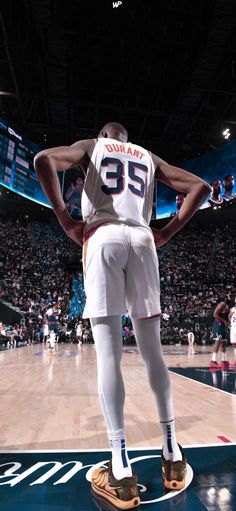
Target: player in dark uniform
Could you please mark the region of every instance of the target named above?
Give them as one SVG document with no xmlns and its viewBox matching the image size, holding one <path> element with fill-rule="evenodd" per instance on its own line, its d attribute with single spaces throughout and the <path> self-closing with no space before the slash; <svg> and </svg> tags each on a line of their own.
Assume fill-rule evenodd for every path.
<svg viewBox="0 0 236 511">
<path fill-rule="evenodd" d="M 58 304 L 54 303 L 52 307 L 47 310 L 46 315 L 49 333 L 47 341 L 48 341 L 48 350 L 52 353 L 55 349 L 55 342 L 57 334 L 59 330 L 60 322 L 59 324 L 60 313 L 60 309 L 58 308 Z"/>
<path fill-rule="evenodd" d="M 209 199 L 208 198 L 208 203 L 210 206 L 214 206 L 221 205 L 224 201 L 224 200 L 221 196 L 222 186 L 221 181 L 218 179 L 213 179 L 210 184 L 212 187 L 212 193 Z"/>
<path fill-rule="evenodd" d="M 232 175 L 228 175 L 226 176 L 225 176 L 223 181 L 224 187 L 224 192 L 222 196 L 225 201 L 236 201 L 236 195 L 234 192 L 233 194 L 234 183 L 235 185 L 234 176 Z"/>
<path fill-rule="evenodd" d="M 176 210 L 179 211 L 185 199 L 186 195 L 182 193 L 180 193 L 176 195 Z"/>
<path fill-rule="evenodd" d="M 81 207 L 81 199 L 83 188 L 84 182 L 82 178 L 83 177 L 78 176 L 75 181 L 76 182 L 72 182 L 66 192 L 65 197 L 66 203 L 65 203 L 69 213 L 75 219 L 80 219 L 82 218 Z"/>
<path fill-rule="evenodd" d="M 227 360 L 226 346 L 227 340 L 227 335 L 226 328 L 228 324 L 229 306 L 229 298 L 226 294 L 222 299 L 217 305 L 213 314 L 214 320 L 212 328 L 213 334 L 213 338 L 215 342 L 212 349 L 212 358 L 210 363 L 210 367 L 222 369 L 226 369 L 230 366 Z M 221 347 L 222 357 L 221 365 L 217 364 L 216 358 L 220 347 Z"/>
</svg>

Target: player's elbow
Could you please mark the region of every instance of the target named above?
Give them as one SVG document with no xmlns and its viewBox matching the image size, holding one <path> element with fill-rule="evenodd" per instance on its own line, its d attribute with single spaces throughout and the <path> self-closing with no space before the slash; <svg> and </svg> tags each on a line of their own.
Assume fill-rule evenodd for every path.
<svg viewBox="0 0 236 511">
<path fill-rule="evenodd" d="M 212 189 L 212 187 L 205 181 L 203 181 L 203 188 L 206 194 L 207 194 L 211 193 Z"/>
<path fill-rule="evenodd" d="M 202 180 L 200 180 L 200 181 L 197 185 L 199 190 L 199 194 L 203 197 L 207 197 L 211 192 L 212 191 L 211 187 L 206 181 Z"/>
<path fill-rule="evenodd" d="M 49 165 L 50 157 L 46 152 L 47 151 L 41 151 L 35 155 L 33 163 L 34 169 L 37 172 L 35 173 L 39 173 L 45 169 Z"/>
</svg>

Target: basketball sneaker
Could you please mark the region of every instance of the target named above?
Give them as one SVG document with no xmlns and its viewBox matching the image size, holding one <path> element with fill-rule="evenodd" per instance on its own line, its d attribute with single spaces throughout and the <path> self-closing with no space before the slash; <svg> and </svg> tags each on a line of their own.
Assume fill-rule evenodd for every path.
<svg viewBox="0 0 236 511">
<path fill-rule="evenodd" d="M 118 509 L 117 506 L 115 506 L 109 501 L 99 495 L 95 493 L 95 491 L 91 488 L 92 501 L 96 508 L 100 511 L 119 511 L 119 507 Z M 139 506 L 137 509 L 136 507 L 136 511 L 140 511 L 140 507 Z"/>
<path fill-rule="evenodd" d="M 218 363 L 214 361 L 211 360 L 209 365 L 210 367 L 220 369 L 220 367 Z"/>
<path fill-rule="evenodd" d="M 221 368 L 223 370 L 225 370 L 229 369 L 229 362 L 227 361 L 221 361 L 220 369 Z"/>
<path fill-rule="evenodd" d="M 165 488 L 171 490 L 179 490 L 184 488 L 187 472 L 187 462 L 186 457 L 181 446 L 178 443 L 182 456 L 182 460 L 175 461 L 167 460 L 163 457 L 163 452 L 161 453 L 162 467 L 162 475 Z"/>
<path fill-rule="evenodd" d="M 138 492 L 137 481 L 137 477 L 134 473 L 131 477 L 127 477 L 117 480 L 113 475 L 111 461 L 109 464 L 109 468 L 101 467 L 93 471 L 92 476 L 92 490 L 98 495 L 104 499 L 108 500 L 108 501 L 119 509 L 126 510 L 137 508 L 140 503 L 140 498 Z"/>
</svg>

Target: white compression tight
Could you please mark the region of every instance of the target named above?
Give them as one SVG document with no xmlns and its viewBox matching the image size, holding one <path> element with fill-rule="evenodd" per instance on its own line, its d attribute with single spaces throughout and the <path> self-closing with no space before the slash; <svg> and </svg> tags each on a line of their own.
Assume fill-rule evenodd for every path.
<svg viewBox="0 0 236 511">
<path fill-rule="evenodd" d="M 159 414 L 160 422 L 170 421 L 174 418 L 172 399 L 172 393 L 169 373 L 163 358 L 162 348 L 160 338 L 160 317 L 152 317 L 154 318 L 142 319 L 132 319 L 132 322 L 136 340 L 141 354 L 144 360 L 147 370 L 150 385 L 153 391 L 155 396 Z"/>
<path fill-rule="evenodd" d="M 97 358 L 98 386 L 98 391 L 102 409 L 107 428 L 108 436 L 112 452 L 112 471 L 116 479 L 120 479 L 131 476 L 132 472 L 125 445 L 124 418 L 124 412 L 125 390 L 120 366 L 122 353 L 121 320 L 120 316 L 112 316 L 103 318 L 92 318 L 91 323 L 96 350 Z"/>
<path fill-rule="evenodd" d="M 97 360 L 98 384 L 98 390 L 102 408 L 108 432 L 111 435 L 121 429 L 124 429 L 124 417 L 123 413 L 125 394 L 124 384 L 120 367 L 122 352 L 121 321 L 120 316 L 112 316 L 110 317 L 92 318 L 91 323 L 96 350 Z"/>
<path fill-rule="evenodd" d="M 97 355 L 98 391 L 112 451 L 112 464 L 114 476 L 118 479 L 131 475 L 131 470 L 125 445 L 124 420 L 124 407 L 125 393 L 122 375 L 120 367 L 122 352 L 121 321 L 120 315 L 100 318 L 92 318 L 91 322 Z M 160 318 L 151 318 L 147 319 L 132 319 L 136 340 L 146 365 L 150 384 L 156 398 L 163 435 L 163 453 L 166 459 L 181 459 L 180 451 L 176 442 L 174 424 L 174 418 L 171 387 L 168 371 L 163 358 L 160 337 Z"/>
</svg>

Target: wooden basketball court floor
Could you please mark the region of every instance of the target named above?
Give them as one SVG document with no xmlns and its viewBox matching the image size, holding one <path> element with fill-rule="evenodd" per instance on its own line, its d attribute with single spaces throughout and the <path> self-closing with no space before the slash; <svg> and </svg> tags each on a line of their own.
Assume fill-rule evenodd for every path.
<svg viewBox="0 0 236 511">
<path fill-rule="evenodd" d="M 96 356 L 94 345 L 84 345 L 60 344 L 52 356 L 43 345 L 38 344 L 0 352 L 0 387 L 1 397 L 0 420 L 0 499 L 3 511 L 41 511 L 68 510 L 90 511 L 107 509 L 106 503 L 97 501 L 90 496 L 89 468 L 83 469 L 108 460 L 110 455 L 106 432 L 97 393 Z M 195 354 L 190 354 L 186 346 L 163 346 L 166 362 L 170 370 L 173 392 L 178 442 L 185 447 L 189 465 L 188 486 L 184 492 L 170 492 L 169 496 L 163 494 L 161 479 L 160 454 L 162 439 L 155 402 L 147 381 L 146 372 L 140 355 L 135 346 L 124 347 L 122 368 L 126 392 L 125 415 L 127 445 L 141 483 L 141 498 L 143 509 L 167 511 L 171 510 L 192 511 L 214 510 L 235 511 L 236 507 L 236 371 L 209 373 L 210 347 L 195 347 Z M 233 362 L 233 351 L 228 348 L 229 360 Z"/>
</svg>

